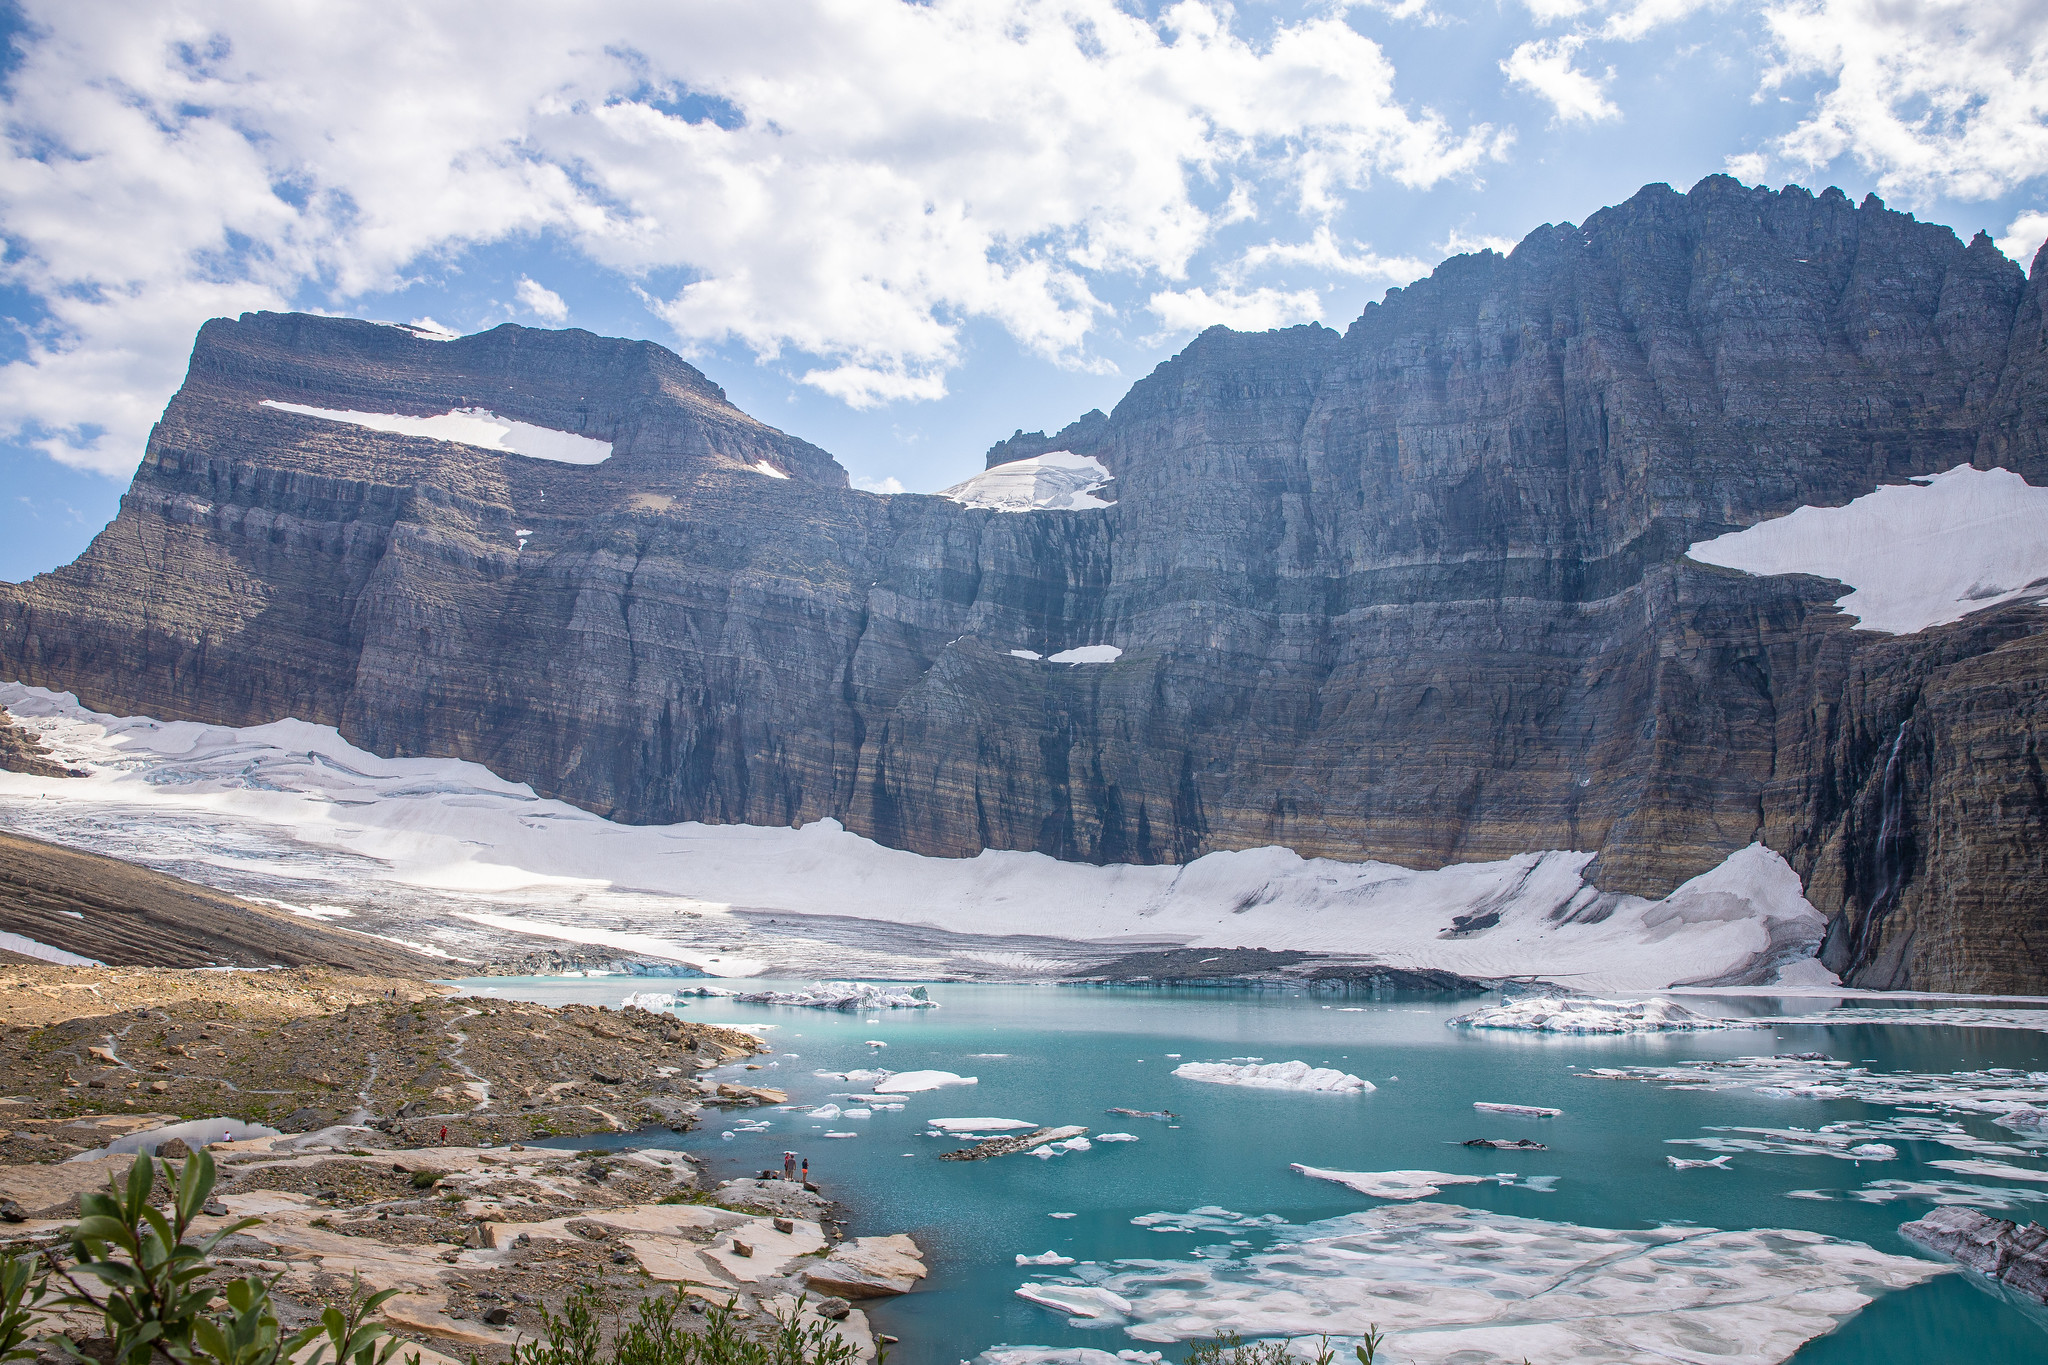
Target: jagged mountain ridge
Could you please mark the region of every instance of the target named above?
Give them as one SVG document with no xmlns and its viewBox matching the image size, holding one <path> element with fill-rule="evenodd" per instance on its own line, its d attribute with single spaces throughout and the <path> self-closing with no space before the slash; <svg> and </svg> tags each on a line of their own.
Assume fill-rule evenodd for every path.
<svg viewBox="0 0 2048 1365">
<path fill-rule="evenodd" d="M 1788 857 L 1833 925 L 1827 961 L 1861 984 L 2008 990 L 2048 980 L 2039 750 L 2043 619 L 2025 603 L 1903 638 L 1853 631 L 1820 579 L 1753 577 L 1682 558 L 1695 540 L 1957 464 L 2001 465 L 2048 484 L 2048 369 L 2040 263 L 2031 280 L 1992 246 L 1831 191 L 1769 193 L 1714 176 L 1684 196 L 1657 185 L 1579 225 L 1539 228 L 1509 255 L 1458 256 L 1337 332 L 1205 333 L 1102 417 L 999 445 L 990 462 L 1062 448 L 1098 457 L 1116 478 L 1108 510 L 1009 514 L 852 490 L 828 455 L 741 415 L 702 374 L 654 345 L 508 327 L 445 343 L 374 324 L 267 314 L 208 324 L 116 520 L 77 564 L 0 593 L 0 672 L 112 711 L 245 724 L 296 715 L 382 753 L 459 756 L 621 820 L 792 823 L 832 816 L 883 842 L 939 856 L 1018 847 L 1094 862 L 1182 862 L 1209 850 L 1281 843 L 1306 854 L 1433 865 L 1545 848 L 1596 849 L 1599 887 L 1656 896 L 1758 838 Z M 615 443 L 610 461 L 582 468 L 332 424 L 259 406 L 263 400 L 425 414 L 465 405 Z M 1064 668 L 1013 657 L 1093 643 L 1121 647 L 1117 663 Z"/>
</svg>

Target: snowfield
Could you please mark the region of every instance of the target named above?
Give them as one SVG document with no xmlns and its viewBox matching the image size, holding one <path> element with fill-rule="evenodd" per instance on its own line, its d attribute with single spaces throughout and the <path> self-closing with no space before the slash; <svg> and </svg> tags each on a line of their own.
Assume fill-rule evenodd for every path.
<svg viewBox="0 0 2048 1365">
<path fill-rule="evenodd" d="M 1097 458 L 1058 451 L 995 466 L 941 491 L 937 495 L 969 506 L 1011 513 L 1053 510 L 1099 510 L 1115 505 L 1095 494 L 1114 477 Z"/>
<path fill-rule="evenodd" d="M 109 854 L 464 960 L 571 944 L 683 964 L 711 976 L 928 976 L 973 969 L 985 976 L 1048 977 L 1135 947 L 1253 943 L 1493 979 L 1553 975 L 1585 993 L 1632 993 L 1683 984 L 1834 984 L 1812 957 L 1825 925 L 1781 857 L 1752 845 L 1658 901 L 1599 894 L 1582 880 L 1590 851 L 1550 851 L 1421 871 L 1384 863 L 1307 859 L 1279 846 L 1210 854 L 1181 866 L 1085 865 L 1009 850 L 945 860 L 882 847 L 828 820 L 792 827 L 615 824 L 458 759 L 377 757 L 346 742 L 332 728 L 288 720 L 243 729 L 93 714 L 66 694 L 0 683 L 0 705 L 84 778 L 40 778 L 0 771 L 0 821 L 19 833 Z M 1453 924 L 1459 916 L 1493 921 L 1475 933 Z"/>
<path fill-rule="evenodd" d="M 1854 589 L 1835 604 L 1858 620 L 1858 629 L 1904 635 L 1961 619 L 1968 614 L 2018 599 L 2048 594 L 2048 488 L 2036 488 L 2008 469 L 1980 470 L 1964 465 L 1902 485 L 1887 486 L 1838 508 L 1801 507 L 1790 514 L 1690 546 L 1693 560 L 1761 575 L 1804 573 L 1839 580 Z"/>
<path fill-rule="evenodd" d="M 600 464 L 612 455 L 612 443 L 501 417 L 483 408 L 454 409 L 444 414 L 424 417 L 319 408 L 265 399 L 260 405 L 300 415 L 389 433 L 421 437 L 568 464 L 589 465 Z M 766 470 L 778 477 L 787 478 L 777 471 Z"/>
</svg>

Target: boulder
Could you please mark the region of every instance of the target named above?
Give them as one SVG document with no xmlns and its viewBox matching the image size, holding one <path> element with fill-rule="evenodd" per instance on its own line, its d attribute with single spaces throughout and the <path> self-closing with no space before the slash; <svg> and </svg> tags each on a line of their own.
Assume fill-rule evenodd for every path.
<svg viewBox="0 0 2048 1365">
<path fill-rule="evenodd" d="M 908 1235 L 860 1238 L 837 1247 L 827 1258 L 803 1272 L 806 1285 L 812 1292 L 849 1299 L 862 1299 L 906 1294 L 927 1273 L 920 1249 Z"/>
</svg>

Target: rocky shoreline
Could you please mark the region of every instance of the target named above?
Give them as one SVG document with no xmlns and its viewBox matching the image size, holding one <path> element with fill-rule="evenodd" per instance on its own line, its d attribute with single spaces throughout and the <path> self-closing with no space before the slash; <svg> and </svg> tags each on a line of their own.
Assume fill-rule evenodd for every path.
<svg viewBox="0 0 2048 1365">
<path fill-rule="evenodd" d="M 878 1342 L 857 1302 L 907 1291 L 925 1274 L 921 1252 L 906 1236 L 845 1238 L 831 1202 L 812 1185 L 745 1179 L 707 1189 L 697 1162 L 676 1150 L 624 1146 L 576 1150 L 564 1139 L 693 1126 L 703 1108 L 781 1103 L 782 1092 L 699 1077 L 761 1049 L 749 1035 L 646 1011 L 461 998 L 422 982 L 313 971 L 230 973 L 16 967 L 0 972 L 0 1235 L 13 1248 L 51 1246 L 77 1214 L 79 1195 L 124 1172 L 149 1132 L 188 1119 L 228 1117 L 287 1131 L 209 1145 L 221 1175 L 207 1230 L 244 1216 L 264 1221 L 222 1243 L 223 1273 L 275 1275 L 282 1312 L 312 1318 L 359 1274 L 368 1290 L 399 1289 L 383 1310 L 389 1325 L 422 1348 L 423 1365 L 469 1357 L 501 1363 L 579 1288 L 594 1288 L 626 1313 L 648 1296 L 673 1292 L 697 1307 L 728 1304 L 758 1327 L 799 1310 L 872 1360 Z"/>
</svg>

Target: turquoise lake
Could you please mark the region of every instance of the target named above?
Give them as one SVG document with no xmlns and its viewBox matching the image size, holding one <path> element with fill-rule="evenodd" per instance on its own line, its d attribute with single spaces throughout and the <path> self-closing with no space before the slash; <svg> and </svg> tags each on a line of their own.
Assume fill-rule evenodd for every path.
<svg viewBox="0 0 2048 1365">
<path fill-rule="evenodd" d="M 778 1168 L 785 1148 L 809 1156 L 815 1181 L 849 1211 L 849 1234 L 911 1232 L 933 1269 L 918 1292 L 873 1308 L 877 1329 L 899 1336 L 894 1365 L 952 1365 L 999 1345 L 1158 1351 L 1178 1362 L 1186 1349 L 1081 1322 L 1017 1296 L 1019 1286 L 1043 1277 L 1100 1278 L 1125 1261 L 1176 1262 L 1207 1276 L 1308 1224 L 1382 1207 L 1385 1202 L 1294 1172 L 1292 1163 L 1351 1172 L 1417 1170 L 1491 1177 L 1484 1183 L 1446 1186 L 1428 1201 L 1510 1218 L 1605 1229 L 1791 1229 L 1857 1241 L 1895 1256 L 1920 1255 L 1895 1229 L 1942 1201 L 1967 1202 L 2025 1223 L 2048 1203 L 2048 1142 L 1935 1106 L 1794 1097 L 1584 1077 L 1584 1070 L 1815 1051 L 1882 1075 L 2048 1071 L 2048 1033 L 2014 1028 L 1805 1023 L 1765 1001 L 1718 1002 L 1722 1010 L 1775 1016 L 1768 1029 L 1597 1037 L 1446 1028 L 1485 1000 L 1240 990 L 933 985 L 934 1009 L 848 1013 L 686 998 L 684 1017 L 762 1030 L 773 1051 L 731 1077 L 787 1090 L 790 1109 L 707 1111 L 702 1129 L 684 1136 L 661 1131 L 610 1140 L 613 1145 L 677 1146 L 703 1157 L 713 1180 Z M 2048 1357 L 2048 1315 L 2014 1305 L 1971 1275 L 1949 1274 L 1885 1294 L 1795 1355 L 1800 1365 L 2038 1362 Z M 940 1162 L 961 1140 L 926 1135 L 930 1118 L 989 1116 L 1137 1136 L 1054 1157 Z M 1897 1159 L 1856 1161 L 1798 1151 L 1736 1149 L 1724 1169 L 1675 1169 L 1666 1158 L 1707 1159 L 1717 1151 L 1672 1140 L 1745 1141 L 1715 1128 L 1810 1129 L 1842 1122 L 1881 1125 Z M 1175 1078 L 1178 1063 L 1247 1057 L 1334 1067 L 1373 1082 L 1374 1093 L 1339 1095 L 1247 1089 Z M 951 1070 L 979 1082 L 903 1097 L 903 1109 L 820 1121 L 806 1111 L 872 1087 L 813 1074 L 874 1068 Z M 627 993 L 691 984 L 617 978 L 467 981 L 478 994 L 617 1005 Z M 1244 1216 L 1160 1231 L 1132 1220 L 1208 1208 Z M 1475 1112 L 1474 1100 L 1556 1107 L 1557 1118 L 1531 1119 Z M 1548 1151 L 1496 1151 L 1459 1145 L 1475 1138 L 1534 1138 Z M 1017 1265 L 1018 1254 L 1073 1257 L 1074 1269 Z M 1111 1115 L 1108 1109 L 1172 1110 L 1171 1121 Z M 1962 1172 L 1930 1163 L 1974 1160 L 1998 1173 Z"/>
</svg>

